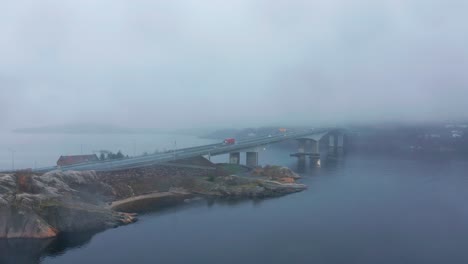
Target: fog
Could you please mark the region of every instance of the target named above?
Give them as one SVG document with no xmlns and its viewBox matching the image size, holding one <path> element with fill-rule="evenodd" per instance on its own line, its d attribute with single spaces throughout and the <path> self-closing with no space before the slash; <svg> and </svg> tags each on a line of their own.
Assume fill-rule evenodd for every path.
<svg viewBox="0 0 468 264">
<path fill-rule="evenodd" d="M 385 121 L 423 122 L 468 119 L 468 74 L 468 2 L 455 0 L 365 0 L 281 1 L 261 0 L 213 1 L 74 0 L 12 1 L 0 0 L 0 129 L 76 123 L 100 123 L 134 127 L 173 128 L 240 126 L 326 124 Z"/>
</svg>

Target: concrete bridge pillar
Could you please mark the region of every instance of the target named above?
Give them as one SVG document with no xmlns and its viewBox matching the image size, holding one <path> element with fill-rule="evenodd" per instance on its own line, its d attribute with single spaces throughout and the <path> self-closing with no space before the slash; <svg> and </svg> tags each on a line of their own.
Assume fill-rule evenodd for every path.
<svg viewBox="0 0 468 264">
<path fill-rule="evenodd" d="M 229 153 L 229 163 L 232 164 L 238 164 L 239 166 L 240 162 L 240 152 L 233 152 Z"/>
<path fill-rule="evenodd" d="M 246 165 L 249 167 L 257 167 L 258 165 L 258 152 L 246 152 Z"/>
<path fill-rule="evenodd" d="M 336 139 L 335 135 L 329 135 L 329 153 L 333 153 L 335 152 L 336 142 L 335 142 L 337 138 Z"/>
<path fill-rule="evenodd" d="M 320 152 L 320 142 L 318 141 L 313 140 L 312 142 L 311 140 L 311 152 L 317 154 L 321 153 Z"/>
<path fill-rule="evenodd" d="M 306 144 L 306 140 L 302 139 L 301 139 L 297 141 L 299 142 L 298 150 L 298 153 L 305 153 Z"/>
<path fill-rule="evenodd" d="M 339 134 L 337 137 L 337 152 L 339 155 L 344 153 L 344 134 Z"/>
<path fill-rule="evenodd" d="M 304 153 L 305 153 L 306 147 L 306 140 L 304 139 L 299 139 L 298 141 L 299 145 L 298 148 L 298 152 L 299 154 Z M 305 155 L 299 155 L 297 156 L 299 161 L 300 162 L 304 161 L 305 163 Z"/>
<path fill-rule="evenodd" d="M 310 166 L 315 167 L 319 167 L 321 166 L 320 151 L 320 141 L 312 141 L 311 148 L 312 146 L 311 153 L 313 153 L 309 156 L 310 162 Z"/>
</svg>

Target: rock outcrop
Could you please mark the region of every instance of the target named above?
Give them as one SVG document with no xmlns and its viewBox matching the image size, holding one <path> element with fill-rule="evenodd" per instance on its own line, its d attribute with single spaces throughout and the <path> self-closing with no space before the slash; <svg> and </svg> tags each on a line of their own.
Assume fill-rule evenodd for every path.
<svg viewBox="0 0 468 264">
<path fill-rule="evenodd" d="M 252 172 L 253 175 L 257 176 L 261 176 L 273 181 L 277 181 L 283 183 L 295 183 L 295 180 L 300 178 L 300 176 L 287 167 L 275 166 L 266 165 L 265 167 L 259 167 L 255 168 Z"/>
<path fill-rule="evenodd" d="M 253 173 L 257 177 L 229 175 L 228 169 L 198 160 L 189 167 L 169 165 L 157 165 L 150 167 L 98 173 L 91 171 L 78 172 L 70 171 L 54 171 L 41 175 L 34 175 L 30 172 L 18 172 L 14 174 L 0 174 L 0 238 L 46 238 L 53 237 L 60 233 L 96 231 L 137 221 L 134 212 L 140 212 L 147 207 L 183 201 L 195 195 L 242 198 L 256 198 L 277 196 L 304 190 L 306 185 L 294 183 L 299 176 L 287 168 L 272 166 L 256 169 Z M 131 213 L 117 212 L 117 210 Z"/>
<path fill-rule="evenodd" d="M 113 211 L 105 206 L 106 200 L 112 199 L 112 188 L 97 180 L 96 172 L 64 172 L 54 171 L 40 176 L 25 172 L 13 174 L 0 174 L 0 238 L 43 238 L 54 237 L 60 232 L 76 232 L 98 230 L 131 222 L 135 220 L 133 216 Z"/>
<path fill-rule="evenodd" d="M 289 183 L 284 183 L 276 181 L 252 178 L 241 176 L 232 175 L 226 176 L 216 177 L 212 179 L 202 181 L 198 179 L 191 191 L 195 193 L 213 196 L 223 197 L 246 198 L 244 197 L 252 198 L 273 197 L 301 191 L 306 189 L 308 187 L 303 184 Z"/>
</svg>

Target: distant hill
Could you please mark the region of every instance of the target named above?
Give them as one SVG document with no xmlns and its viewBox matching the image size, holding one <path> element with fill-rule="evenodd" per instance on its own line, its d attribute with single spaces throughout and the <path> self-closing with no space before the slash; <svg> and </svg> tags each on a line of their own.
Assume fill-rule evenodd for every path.
<svg viewBox="0 0 468 264">
<path fill-rule="evenodd" d="M 37 133 L 56 134 L 122 134 L 145 133 L 165 133 L 169 132 L 158 129 L 136 128 L 136 129 L 117 126 L 109 125 L 80 124 L 71 124 L 69 125 L 45 126 L 41 127 L 23 128 L 19 128 L 12 131 L 18 133 L 29 133 L 33 134 Z"/>
</svg>

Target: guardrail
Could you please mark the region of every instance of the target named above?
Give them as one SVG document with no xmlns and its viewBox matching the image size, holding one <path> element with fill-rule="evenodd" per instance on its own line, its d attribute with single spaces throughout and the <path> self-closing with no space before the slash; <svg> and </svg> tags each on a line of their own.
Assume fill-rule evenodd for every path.
<svg viewBox="0 0 468 264">
<path fill-rule="evenodd" d="M 156 153 L 148 155 L 116 160 L 109 160 L 89 163 L 85 163 L 67 166 L 57 167 L 47 167 L 32 170 L 35 172 L 44 172 L 56 169 L 67 170 L 95 170 L 99 171 L 114 170 L 139 167 L 140 166 L 147 166 L 155 164 L 159 164 L 170 161 L 204 155 L 210 155 L 212 156 L 224 154 L 235 151 L 261 146 L 310 135 L 324 133 L 328 131 L 323 129 L 321 130 L 311 130 L 301 131 L 263 137 L 258 137 L 239 141 L 235 144 L 231 145 L 227 145 L 222 143 L 216 143 L 207 145 L 176 149 L 172 151 L 168 151 L 163 153 Z"/>
</svg>

